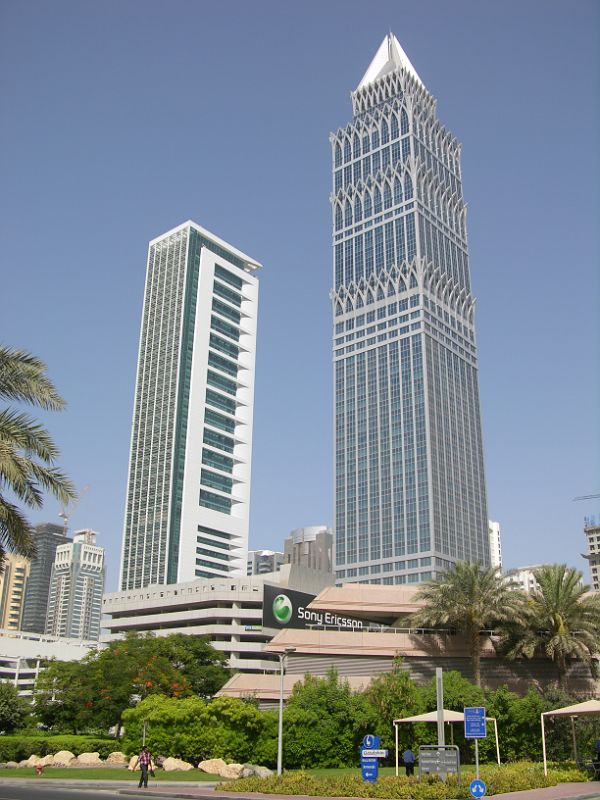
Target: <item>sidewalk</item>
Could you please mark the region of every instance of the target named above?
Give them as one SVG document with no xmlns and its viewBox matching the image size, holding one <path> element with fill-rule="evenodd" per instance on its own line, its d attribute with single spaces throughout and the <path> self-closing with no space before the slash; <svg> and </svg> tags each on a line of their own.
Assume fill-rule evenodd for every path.
<svg viewBox="0 0 600 800">
<path fill-rule="evenodd" d="M 95 783 L 94 788 L 107 788 L 119 790 L 119 794 L 125 796 L 169 798 L 192 800 L 199 798 L 206 800 L 240 800 L 244 798 L 251 800 L 332 800 L 329 798 L 300 795 L 282 795 L 278 794 L 225 792 L 215 790 L 216 783 L 179 782 L 154 784 L 147 789 L 138 789 L 136 785 L 127 784 L 122 781 L 100 781 Z M 484 800 L 600 800 L 600 781 L 588 781 L 590 782 L 566 783 L 552 787 L 487 796 Z M 46 786 L 56 788 L 90 788 L 90 782 L 81 780 L 48 780 Z M 33 784 L 40 785 L 43 781 L 35 778 L 14 780 L 16 785 Z M 339 797 L 334 800 L 359 800 L 355 798 Z M 0 785 L 12 783 L 10 780 L 0 780 Z"/>
</svg>

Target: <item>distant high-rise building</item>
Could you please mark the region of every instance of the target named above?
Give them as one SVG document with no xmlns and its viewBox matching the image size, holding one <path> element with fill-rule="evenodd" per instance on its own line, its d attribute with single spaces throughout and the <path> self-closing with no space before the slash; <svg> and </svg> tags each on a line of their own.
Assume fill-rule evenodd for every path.
<svg viewBox="0 0 600 800">
<path fill-rule="evenodd" d="M 30 570 L 30 560 L 26 557 L 11 553 L 6 553 L 0 574 L 0 629 L 13 630 L 20 630 L 27 578 Z"/>
<path fill-rule="evenodd" d="M 499 523 L 489 520 L 488 523 L 490 550 L 490 556 L 491 566 L 495 567 L 501 570 L 502 566 L 501 532 Z"/>
<path fill-rule="evenodd" d="M 247 557 L 258 287 L 256 275 L 259 263 L 196 224 L 189 221 L 150 242 L 136 384 L 120 578 L 121 590 L 234 574 L 245 575 Z"/>
<path fill-rule="evenodd" d="M 583 556 L 589 561 L 590 575 L 590 582 L 591 586 L 594 591 L 600 591 L 600 521 L 594 517 L 589 517 L 585 519 L 584 527 L 587 543 L 587 553 Z"/>
<path fill-rule="evenodd" d="M 284 553 L 268 550 L 249 550 L 247 561 L 247 576 L 261 575 L 278 571 L 284 562 Z"/>
<path fill-rule="evenodd" d="M 290 536 L 285 539 L 284 546 L 285 563 L 295 564 L 301 566 L 326 572 L 333 572 L 333 534 L 325 525 L 299 528 L 292 531 Z"/>
<path fill-rule="evenodd" d="M 354 119 L 332 135 L 333 288 L 331 294 L 334 327 L 335 547 L 336 580 L 378 583 L 417 583 L 431 578 L 458 559 L 490 564 L 474 319 L 475 300 L 471 293 L 459 142 L 437 119 L 436 104 L 393 34 L 385 38 L 352 97 Z"/>
<path fill-rule="evenodd" d="M 57 547 L 51 577 L 45 632 L 57 636 L 93 641 L 99 639 L 105 574 L 104 559 L 104 548 L 96 545 L 96 532 L 87 529 L 78 531 L 74 534 L 73 541 Z"/>
<path fill-rule="evenodd" d="M 35 526 L 34 531 L 37 548 L 37 556 L 32 559 L 25 592 L 21 629 L 25 631 L 43 634 L 45 629 L 51 574 L 57 547 L 70 541 L 62 525 L 50 523 L 44 523 Z"/>
</svg>

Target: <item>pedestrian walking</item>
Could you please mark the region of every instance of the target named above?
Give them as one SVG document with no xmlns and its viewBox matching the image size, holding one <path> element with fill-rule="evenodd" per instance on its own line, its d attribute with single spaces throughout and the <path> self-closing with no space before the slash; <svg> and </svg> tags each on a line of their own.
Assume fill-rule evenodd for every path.
<svg viewBox="0 0 600 800">
<path fill-rule="evenodd" d="M 146 746 L 143 746 L 142 751 L 141 751 L 133 768 L 135 770 L 139 764 L 141 772 L 138 788 L 148 788 L 148 774 L 152 761 L 152 755 Z"/>
<path fill-rule="evenodd" d="M 408 747 L 402 754 L 402 758 L 405 765 L 406 773 L 406 777 L 414 776 L 415 756 L 412 750 Z"/>
</svg>

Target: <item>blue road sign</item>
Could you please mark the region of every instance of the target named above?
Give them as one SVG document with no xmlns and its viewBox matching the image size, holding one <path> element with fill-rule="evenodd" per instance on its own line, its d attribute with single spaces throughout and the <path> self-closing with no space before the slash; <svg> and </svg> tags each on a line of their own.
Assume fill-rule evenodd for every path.
<svg viewBox="0 0 600 800">
<path fill-rule="evenodd" d="M 387 751 L 380 751 L 380 736 L 367 734 L 363 740 L 363 744 L 360 749 L 360 757 L 362 780 L 375 783 L 378 777 L 379 757 L 384 757 L 383 754 L 387 755 Z M 378 756 L 374 754 L 378 751 Z"/>
<path fill-rule="evenodd" d="M 470 782 L 470 792 L 473 798 L 480 798 L 484 797 L 487 789 L 486 784 L 481 779 L 476 779 Z"/>
<path fill-rule="evenodd" d="M 487 733 L 486 726 L 486 711 L 485 707 L 464 707 L 464 732 L 465 738 L 485 738 Z"/>
<path fill-rule="evenodd" d="M 363 743 L 363 747 L 367 749 L 380 749 L 380 737 L 375 735 L 368 734 L 364 736 Z"/>
</svg>

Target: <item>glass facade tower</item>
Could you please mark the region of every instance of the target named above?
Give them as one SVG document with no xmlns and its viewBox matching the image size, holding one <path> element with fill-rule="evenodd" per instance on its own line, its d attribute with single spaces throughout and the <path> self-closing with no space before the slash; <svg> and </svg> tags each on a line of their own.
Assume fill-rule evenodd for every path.
<svg viewBox="0 0 600 800">
<path fill-rule="evenodd" d="M 261 264 L 194 223 L 189 221 L 152 241 L 149 248 L 135 395 L 120 580 L 121 590 L 234 574 L 245 574 L 248 532 L 258 285 L 255 273 Z"/>
<path fill-rule="evenodd" d="M 335 525 L 336 578 L 338 582 L 415 583 L 430 579 L 456 559 L 490 563 L 474 321 L 474 299 L 471 295 L 459 142 L 437 120 L 435 100 L 426 89 L 395 37 L 387 35 L 352 97 L 353 121 L 330 136 L 333 162 L 333 288 L 331 294 L 333 312 Z"/>
</svg>

